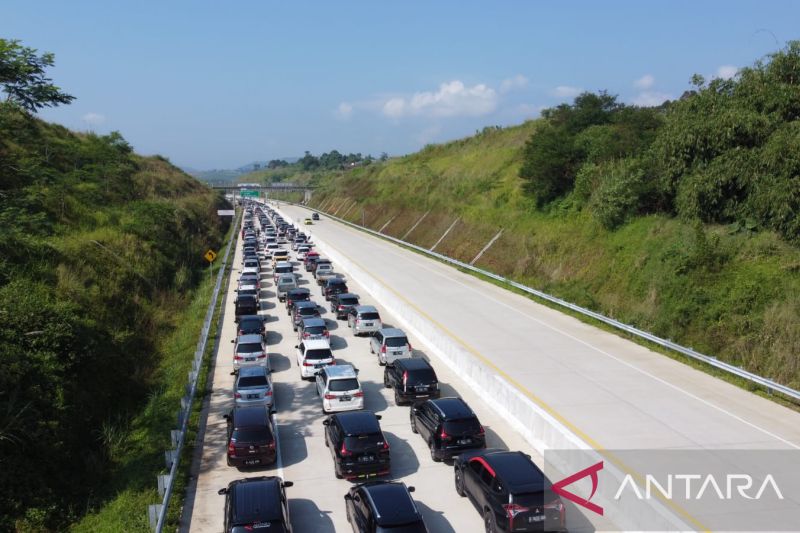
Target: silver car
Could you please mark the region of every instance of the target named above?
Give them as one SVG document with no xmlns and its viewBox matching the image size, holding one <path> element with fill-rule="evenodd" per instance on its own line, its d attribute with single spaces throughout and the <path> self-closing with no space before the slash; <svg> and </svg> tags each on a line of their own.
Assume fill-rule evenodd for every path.
<svg viewBox="0 0 800 533">
<path fill-rule="evenodd" d="M 294 274 L 281 274 L 278 278 L 276 282 L 278 300 L 282 302 L 285 300 L 287 291 L 291 289 L 297 288 L 297 281 Z"/>
<path fill-rule="evenodd" d="M 392 365 L 396 359 L 412 357 L 413 350 L 409 341 L 406 335 L 401 329 L 395 328 L 381 328 L 370 340 L 370 353 L 377 354 L 380 365 Z"/>
<path fill-rule="evenodd" d="M 237 336 L 237 339 L 230 341 L 235 344 L 234 350 L 233 367 L 235 371 L 246 366 L 261 366 L 269 369 L 270 367 L 266 346 L 263 337 L 259 334 L 247 334 Z"/>
<path fill-rule="evenodd" d="M 236 378 L 234 385 L 234 398 L 236 406 L 264 405 L 271 409 L 274 404 L 273 386 L 271 381 L 269 369 L 259 366 L 254 367 L 245 367 L 240 370 Z"/>
<path fill-rule="evenodd" d="M 374 306 L 368 305 L 358 305 L 349 309 L 347 317 L 348 325 L 356 336 L 363 334 L 373 334 L 382 328 L 382 322 L 378 311 Z"/>
</svg>

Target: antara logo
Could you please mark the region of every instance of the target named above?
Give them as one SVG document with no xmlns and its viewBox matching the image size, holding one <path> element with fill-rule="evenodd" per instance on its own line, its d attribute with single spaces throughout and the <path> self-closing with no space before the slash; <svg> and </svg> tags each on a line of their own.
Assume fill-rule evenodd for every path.
<svg viewBox="0 0 800 533">
<path fill-rule="evenodd" d="M 633 492 L 638 500 L 649 500 L 656 490 L 662 498 L 673 499 L 674 489 L 683 488 L 682 495 L 687 500 L 699 500 L 707 493 L 711 496 L 715 495 L 720 500 L 732 500 L 738 497 L 749 500 L 759 500 L 769 488 L 779 500 L 784 500 L 783 494 L 771 474 L 766 476 L 756 492 L 753 479 L 749 474 L 727 474 L 720 483 L 712 474 L 703 475 L 697 474 L 670 474 L 660 481 L 654 475 L 646 474 L 644 482 L 644 494 L 631 475 L 627 474 L 613 498 L 619 500 L 626 488 Z"/>
<path fill-rule="evenodd" d="M 601 461 L 557 482 L 552 485 L 552 490 L 559 495 L 572 502 L 600 515 L 605 514 L 602 507 L 589 501 L 594 495 L 598 487 L 598 471 L 602 470 L 604 463 Z M 592 482 L 592 491 L 588 498 L 583 498 L 563 488 L 586 477 L 590 477 Z"/>
</svg>

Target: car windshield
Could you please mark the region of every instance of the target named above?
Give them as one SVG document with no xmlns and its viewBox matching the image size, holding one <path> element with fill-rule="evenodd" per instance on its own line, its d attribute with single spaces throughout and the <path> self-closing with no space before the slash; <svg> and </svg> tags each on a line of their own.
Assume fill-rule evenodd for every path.
<svg viewBox="0 0 800 533">
<path fill-rule="evenodd" d="M 348 297 L 350 298 L 339 298 L 339 301 L 338 299 L 340 305 L 357 305 L 358 303 L 358 299 L 353 297 Z"/>
<path fill-rule="evenodd" d="M 425 384 L 431 384 L 436 382 L 436 377 L 434 371 L 431 369 L 418 369 L 408 373 L 407 382 L 408 385 Z"/>
<path fill-rule="evenodd" d="M 337 379 L 329 381 L 328 386 L 329 391 L 336 392 L 340 392 L 356 390 L 360 388 L 358 380 L 355 378 L 349 378 L 347 379 Z"/>
<path fill-rule="evenodd" d="M 306 351 L 305 356 L 306 359 L 314 359 L 318 360 L 332 358 L 332 354 L 330 349 L 311 349 Z"/>
<path fill-rule="evenodd" d="M 375 320 L 379 319 L 379 314 L 376 312 L 364 312 L 366 313 L 361 313 L 360 316 L 362 320 Z"/>
<path fill-rule="evenodd" d="M 476 417 L 468 418 L 445 421 L 444 426 L 446 433 L 453 435 L 466 435 L 475 434 L 480 431 L 480 424 Z"/>
<path fill-rule="evenodd" d="M 238 384 L 238 388 L 263 388 L 268 386 L 269 382 L 266 376 L 261 375 L 259 376 L 244 376 L 239 378 Z"/>
<path fill-rule="evenodd" d="M 299 314 L 302 316 L 313 316 L 317 314 L 318 314 L 318 310 L 314 307 L 304 307 L 299 309 Z"/>
<path fill-rule="evenodd" d="M 256 443 L 265 442 L 269 442 L 273 439 L 267 427 L 250 427 L 248 428 L 238 429 L 233 431 L 232 438 L 239 442 L 251 442 Z"/>
<path fill-rule="evenodd" d="M 304 332 L 307 333 L 316 335 L 320 335 L 324 333 L 326 329 L 326 326 L 309 326 L 304 328 Z"/>
<path fill-rule="evenodd" d="M 345 446 L 347 450 L 354 452 L 358 452 L 383 446 L 384 442 L 384 436 L 380 433 L 372 433 L 370 434 L 366 434 L 354 436 L 347 436 L 345 439 Z"/>
<path fill-rule="evenodd" d="M 386 340 L 386 345 L 390 347 L 404 347 L 408 344 L 407 337 L 387 337 Z"/>
<path fill-rule="evenodd" d="M 245 318 L 241 319 L 239 325 L 240 329 L 256 330 L 260 331 L 263 324 L 261 320 L 257 318 Z"/>
<path fill-rule="evenodd" d="M 262 348 L 261 344 L 255 343 L 249 343 L 247 344 L 240 344 L 237 351 L 239 353 L 252 353 L 261 352 Z"/>
<path fill-rule="evenodd" d="M 279 280 L 280 285 L 281 284 L 288 284 L 296 282 L 293 276 L 282 276 Z"/>
</svg>

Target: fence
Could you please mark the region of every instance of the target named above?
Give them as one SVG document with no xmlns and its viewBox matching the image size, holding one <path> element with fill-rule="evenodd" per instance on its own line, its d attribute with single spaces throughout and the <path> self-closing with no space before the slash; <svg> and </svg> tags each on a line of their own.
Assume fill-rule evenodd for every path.
<svg viewBox="0 0 800 533">
<path fill-rule="evenodd" d="M 719 360 L 715 357 L 706 355 L 663 338 L 582 307 L 496 274 L 433 251 L 416 245 L 342 219 L 324 212 L 319 213 L 347 225 L 381 238 L 412 249 L 418 252 L 458 267 L 487 277 L 557 305 L 571 310 L 581 315 L 589 317 L 632 335 L 686 356 L 765 388 L 770 393 L 777 392 L 800 403 L 800 391 L 794 389 L 725 362 Z M 307 208 L 313 211 L 318 211 L 307 206 L 298 206 Z"/>
<path fill-rule="evenodd" d="M 177 421 L 179 429 L 171 430 L 172 449 L 165 451 L 166 466 L 169 470 L 168 474 L 157 476 L 158 492 L 163 497 L 161 504 L 148 505 L 148 518 L 151 526 L 157 533 L 161 533 L 164 527 L 175 478 L 177 474 L 181 453 L 185 439 L 200 370 L 207 345 L 208 338 L 226 269 L 232 245 L 237 239 L 239 216 L 233 220 L 231 236 L 227 245 L 218 274 L 192 363 L 192 369 L 188 373 L 187 394 L 181 398 L 181 406 L 178 412 Z"/>
</svg>

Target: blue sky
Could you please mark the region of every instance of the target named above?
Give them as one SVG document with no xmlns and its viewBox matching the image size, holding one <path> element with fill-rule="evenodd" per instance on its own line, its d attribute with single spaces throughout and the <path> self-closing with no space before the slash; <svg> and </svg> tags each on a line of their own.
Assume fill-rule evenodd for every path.
<svg viewBox="0 0 800 533">
<path fill-rule="evenodd" d="M 626 102 L 650 106 L 683 93 L 692 74 L 727 76 L 798 37 L 800 1 L 635 1 L 577 2 L 491 1 L 306 2 L 270 1 L 52 1 L 4 0 L 0 18 L 0 37 L 21 39 L 27 46 L 56 53 L 56 67 L 50 72 L 56 83 L 78 98 L 72 105 L 41 112 L 42 117 L 77 130 L 120 131 L 140 153 L 165 155 L 178 164 L 203 169 L 235 167 L 253 161 L 331 151 L 400 155 L 414 151 L 429 143 L 464 137 L 487 125 L 512 125 L 537 116 L 541 108 L 568 101 L 580 90 L 607 90 Z"/>
</svg>

